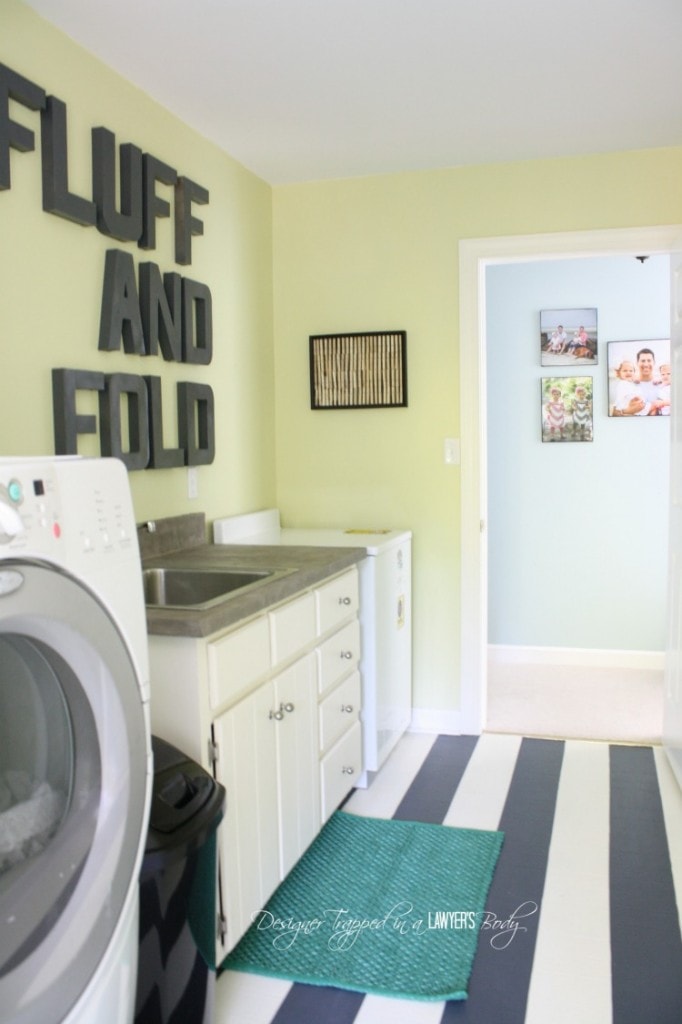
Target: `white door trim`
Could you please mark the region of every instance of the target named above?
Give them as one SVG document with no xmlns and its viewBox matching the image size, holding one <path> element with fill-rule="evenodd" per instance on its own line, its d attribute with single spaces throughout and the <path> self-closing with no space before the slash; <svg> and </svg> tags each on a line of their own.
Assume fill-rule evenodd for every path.
<svg viewBox="0 0 682 1024">
<path fill-rule="evenodd" d="M 525 261 L 590 257 L 602 255 L 670 253 L 679 239 L 681 225 L 660 226 L 461 240 L 459 245 L 460 345 L 460 403 L 461 473 L 460 538 L 461 592 L 460 716 L 463 733 L 480 734 L 486 723 L 487 657 L 487 542 L 485 526 L 487 511 L 486 367 L 485 274 L 487 265 Z"/>
</svg>

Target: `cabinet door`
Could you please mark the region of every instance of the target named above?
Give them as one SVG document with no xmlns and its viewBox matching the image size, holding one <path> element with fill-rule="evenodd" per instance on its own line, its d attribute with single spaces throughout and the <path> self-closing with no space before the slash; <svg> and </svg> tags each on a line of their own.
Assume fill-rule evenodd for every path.
<svg viewBox="0 0 682 1024">
<path fill-rule="evenodd" d="M 358 611 L 359 601 L 358 570 L 353 567 L 349 571 L 325 584 L 315 590 L 315 595 L 317 614 L 317 629 L 320 637 L 352 615 L 356 615 Z"/>
<path fill-rule="evenodd" d="M 320 749 L 323 754 L 327 752 L 346 731 L 359 720 L 361 696 L 360 674 L 356 671 L 331 692 L 320 705 L 319 712 L 320 736 Z"/>
<path fill-rule="evenodd" d="M 361 722 L 356 722 L 349 731 L 344 734 L 320 763 L 322 787 L 322 822 L 326 821 L 355 784 L 362 770 L 362 741 Z"/>
<path fill-rule="evenodd" d="M 360 640 L 360 627 L 358 619 L 354 619 L 330 637 L 317 648 L 319 661 L 319 672 L 318 683 L 321 696 L 334 685 L 345 675 L 359 664 L 361 651 Z"/>
<path fill-rule="evenodd" d="M 285 876 L 307 847 L 320 829 L 320 803 L 318 757 L 318 725 L 316 663 L 315 654 L 310 652 L 274 679 L 275 702 L 283 715 L 276 727 L 279 810 L 279 842 L 281 878 Z"/>
<path fill-rule="evenodd" d="M 275 710 L 272 683 L 267 683 L 216 719 L 213 725 L 214 740 L 219 748 L 215 774 L 226 789 L 226 811 L 219 832 L 222 907 L 227 923 L 226 954 L 232 948 L 251 923 L 252 915 L 262 908 L 280 881 L 278 831 L 276 726 L 281 724 L 269 714 Z"/>
</svg>

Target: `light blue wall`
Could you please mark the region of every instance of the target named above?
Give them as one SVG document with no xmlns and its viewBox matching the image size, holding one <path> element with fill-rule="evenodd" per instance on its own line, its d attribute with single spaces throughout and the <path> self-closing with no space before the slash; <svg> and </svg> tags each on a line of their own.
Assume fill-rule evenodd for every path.
<svg viewBox="0 0 682 1024">
<path fill-rule="evenodd" d="M 670 329 L 669 259 L 658 255 L 641 264 L 633 256 L 500 265 L 487 269 L 489 643 L 498 644 L 655 651 L 665 649 L 669 421 L 665 418 L 608 418 L 607 341 L 668 338 Z M 594 377 L 594 440 L 590 443 L 543 443 L 541 439 L 540 378 L 577 374 Z M 597 366 L 548 368 L 540 365 L 539 310 L 579 308 L 598 308 L 599 357 Z"/>
</svg>

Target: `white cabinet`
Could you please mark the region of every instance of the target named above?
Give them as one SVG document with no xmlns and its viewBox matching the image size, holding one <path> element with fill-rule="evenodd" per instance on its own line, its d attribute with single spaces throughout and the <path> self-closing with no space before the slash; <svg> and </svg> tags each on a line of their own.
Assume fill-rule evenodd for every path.
<svg viewBox="0 0 682 1024">
<path fill-rule="evenodd" d="M 262 616 L 207 645 L 209 694 L 211 707 L 216 708 L 232 702 L 249 691 L 253 684 L 269 673 L 271 661 L 269 624 L 266 617 Z"/>
<path fill-rule="evenodd" d="M 317 625 L 320 632 L 335 630 L 332 634 L 317 647 L 318 665 L 318 683 L 320 695 L 319 718 L 321 799 L 321 815 L 323 824 L 355 784 L 362 772 L 361 683 L 358 667 L 360 662 L 360 629 L 357 616 L 348 621 L 348 614 L 357 615 L 359 602 L 357 578 L 350 578 L 346 573 L 316 590 Z"/>
<path fill-rule="evenodd" d="M 215 764 L 216 778 L 225 786 L 228 797 L 225 817 L 220 830 L 221 865 L 223 872 L 221 890 L 222 912 L 228 928 L 228 951 L 248 927 L 255 912 L 261 908 L 319 831 L 320 819 L 319 779 L 314 767 L 317 756 L 315 657 L 311 652 L 287 668 L 273 680 L 264 684 L 215 719 L 212 725 L 213 737 L 219 751 Z"/>
<path fill-rule="evenodd" d="M 222 955 L 223 940 L 229 942 L 226 952 L 249 926 L 253 912 L 263 905 L 279 883 L 279 823 L 276 786 L 277 756 L 274 722 L 269 716 L 274 704 L 271 685 L 259 688 L 218 717 L 213 724 L 213 736 L 220 752 L 215 773 L 227 790 L 225 815 L 219 830 L 220 914 L 228 929 L 219 945 L 218 960 Z"/>
<path fill-rule="evenodd" d="M 360 723 L 356 721 L 349 731 L 345 732 L 321 762 L 322 821 L 326 821 L 353 786 L 362 769 L 362 736 Z"/>
<path fill-rule="evenodd" d="M 321 826 L 354 785 L 362 770 L 360 643 L 357 570 L 353 568 L 226 631 L 202 639 L 150 635 L 152 732 L 171 742 L 213 772 L 227 793 L 225 816 L 219 828 L 219 909 L 224 925 L 216 953 L 219 961 L 231 950 L 277 886 L 317 834 Z"/>
<path fill-rule="evenodd" d="M 277 755 L 277 787 L 279 822 L 279 855 L 280 879 L 284 878 L 320 830 L 321 816 L 319 774 L 315 769 L 318 751 L 316 682 L 315 654 L 309 653 L 278 675 L 274 681 L 275 711 L 275 731 Z"/>
<path fill-rule="evenodd" d="M 361 686 L 359 672 L 355 671 L 338 687 L 320 703 L 319 723 L 320 731 L 320 751 L 323 756 L 336 742 L 359 718 L 361 695 Z"/>
</svg>

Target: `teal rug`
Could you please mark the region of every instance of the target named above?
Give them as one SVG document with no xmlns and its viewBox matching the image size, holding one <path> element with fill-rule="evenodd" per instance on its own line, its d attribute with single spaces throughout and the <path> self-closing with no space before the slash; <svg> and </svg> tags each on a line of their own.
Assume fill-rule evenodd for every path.
<svg viewBox="0 0 682 1024">
<path fill-rule="evenodd" d="M 503 833 L 362 817 L 337 811 L 255 920 L 221 967 L 312 984 L 416 1000 L 465 1000 L 486 898 L 503 840 Z"/>
</svg>

